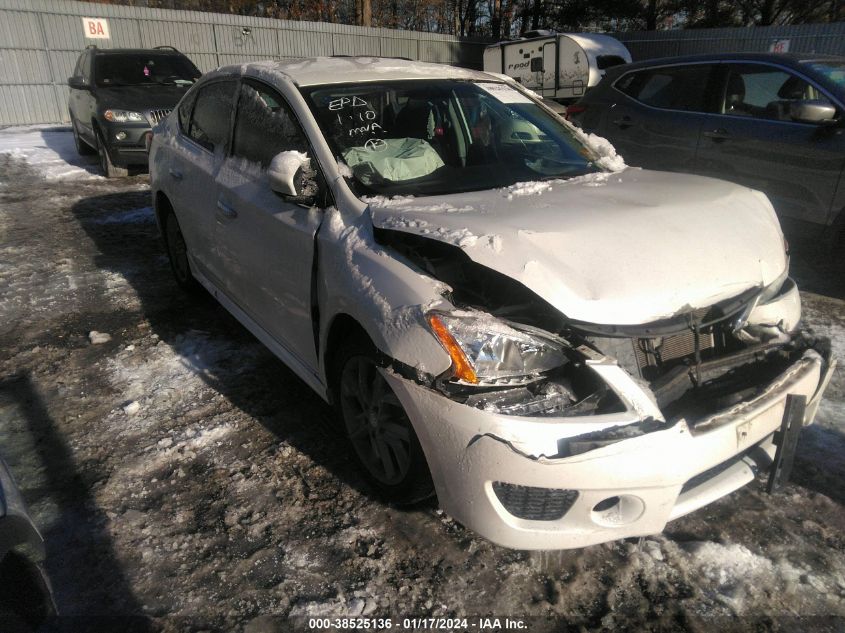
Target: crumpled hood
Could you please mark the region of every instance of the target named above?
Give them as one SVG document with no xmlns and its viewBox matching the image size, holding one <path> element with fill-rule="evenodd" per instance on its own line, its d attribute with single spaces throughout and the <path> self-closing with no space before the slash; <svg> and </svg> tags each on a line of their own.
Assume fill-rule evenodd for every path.
<svg viewBox="0 0 845 633">
<path fill-rule="evenodd" d="M 415 234 L 459 246 L 475 261 L 520 281 L 572 320 L 605 325 L 637 325 L 653 322 L 688 310 L 705 307 L 737 295 L 753 287 L 764 287 L 777 279 L 787 265 L 782 233 L 770 203 L 761 193 L 720 180 L 629 168 L 622 172 L 594 174 L 568 181 L 522 183 L 503 189 L 421 198 L 368 198 L 373 226 Z"/>
</svg>

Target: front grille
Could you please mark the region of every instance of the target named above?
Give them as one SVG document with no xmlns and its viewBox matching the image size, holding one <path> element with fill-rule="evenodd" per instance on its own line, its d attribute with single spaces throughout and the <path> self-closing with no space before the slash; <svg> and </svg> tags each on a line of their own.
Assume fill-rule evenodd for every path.
<svg viewBox="0 0 845 633">
<path fill-rule="evenodd" d="M 510 514 L 521 519 L 540 521 L 553 521 L 562 518 L 572 506 L 578 497 L 578 492 L 574 490 L 542 488 L 516 485 L 502 482 L 493 482 L 493 489 L 498 499 Z"/>
<path fill-rule="evenodd" d="M 149 111 L 149 116 L 153 124 L 157 124 L 169 115 L 172 109 L 160 109 Z"/>
</svg>

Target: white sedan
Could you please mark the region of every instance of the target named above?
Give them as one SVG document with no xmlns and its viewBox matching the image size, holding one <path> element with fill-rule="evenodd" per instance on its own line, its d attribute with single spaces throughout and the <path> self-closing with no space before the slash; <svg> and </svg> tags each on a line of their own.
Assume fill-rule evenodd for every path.
<svg viewBox="0 0 845 633">
<path fill-rule="evenodd" d="M 203 77 L 154 133 L 149 168 L 157 218 L 177 281 L 188 290 L 203 286 L 338 412 L 363 471 L 388 501 L 408 503 L 436 494 L 442 508 L 458 521 L 498 544 L 525 549 L 570 548 L 661 531 L 667 522 L 738 489 L 771 461 L 788 393 L 807 397 L 804 424 L 811 423 L 833 366 L 824 344 L 801 333 L 799 292 L 789 275 L 785 242 L 769 201 L 759 192 L 714 179 L 628 168 L 605 141 L 585 136 L 547 109 L 539 98 L 501 76 L 437 65 L 381 58 L 319 58 L 224 67 Z"/>
</svg>

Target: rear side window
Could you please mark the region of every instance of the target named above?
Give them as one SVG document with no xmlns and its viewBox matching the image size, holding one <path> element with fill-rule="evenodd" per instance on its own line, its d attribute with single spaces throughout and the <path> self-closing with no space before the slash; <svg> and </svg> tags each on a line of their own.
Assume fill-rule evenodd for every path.
<svg viewBox="0 0 845 633">
<path fill-rule="evenodd" d="M 649 69 L 626 74 L 615 84 L 616 88 L 637 101 L 656 108 L 690 111 L 705 111 L 705 93 L 712 66 L 700 64 Z"/>
<path fill-rule="evenodd" d="M 222 81 L 210 84 L 199 89 L 189 127 L 188 136 L 202 146 L 212 152 L 224 145 L 227 139 L 234 103 L 237 84 L 233 81 Z"/>
<path fill-rule="evenodd" d="M 283 99 L 273 90 L 259 83 L 244 82 L 241 87 L 233 141 L 233 154 L 259 164 L 264 168 L 269 165 L 274 156 L 283 151 L 295 150 L 302 152 L 308 152 L 308 144 L 295 116 Z"/>
</svg>

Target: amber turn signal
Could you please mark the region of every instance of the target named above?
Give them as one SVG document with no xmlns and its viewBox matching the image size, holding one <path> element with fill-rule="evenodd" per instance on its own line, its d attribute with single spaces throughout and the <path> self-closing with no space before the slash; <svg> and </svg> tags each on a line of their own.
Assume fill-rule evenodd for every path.
<svg viewBox="0 0 845 633">
<path fill-rule="evenodd" d="M 448 329 L 436 314 L 429 314 L 427 318 L 432 330 L 451 358 L 454 371 L 456 377 L 465 382 L 474 384 L 478 383 L 478 379 L 472 367 L 463 351 Z"/>
</svg>

